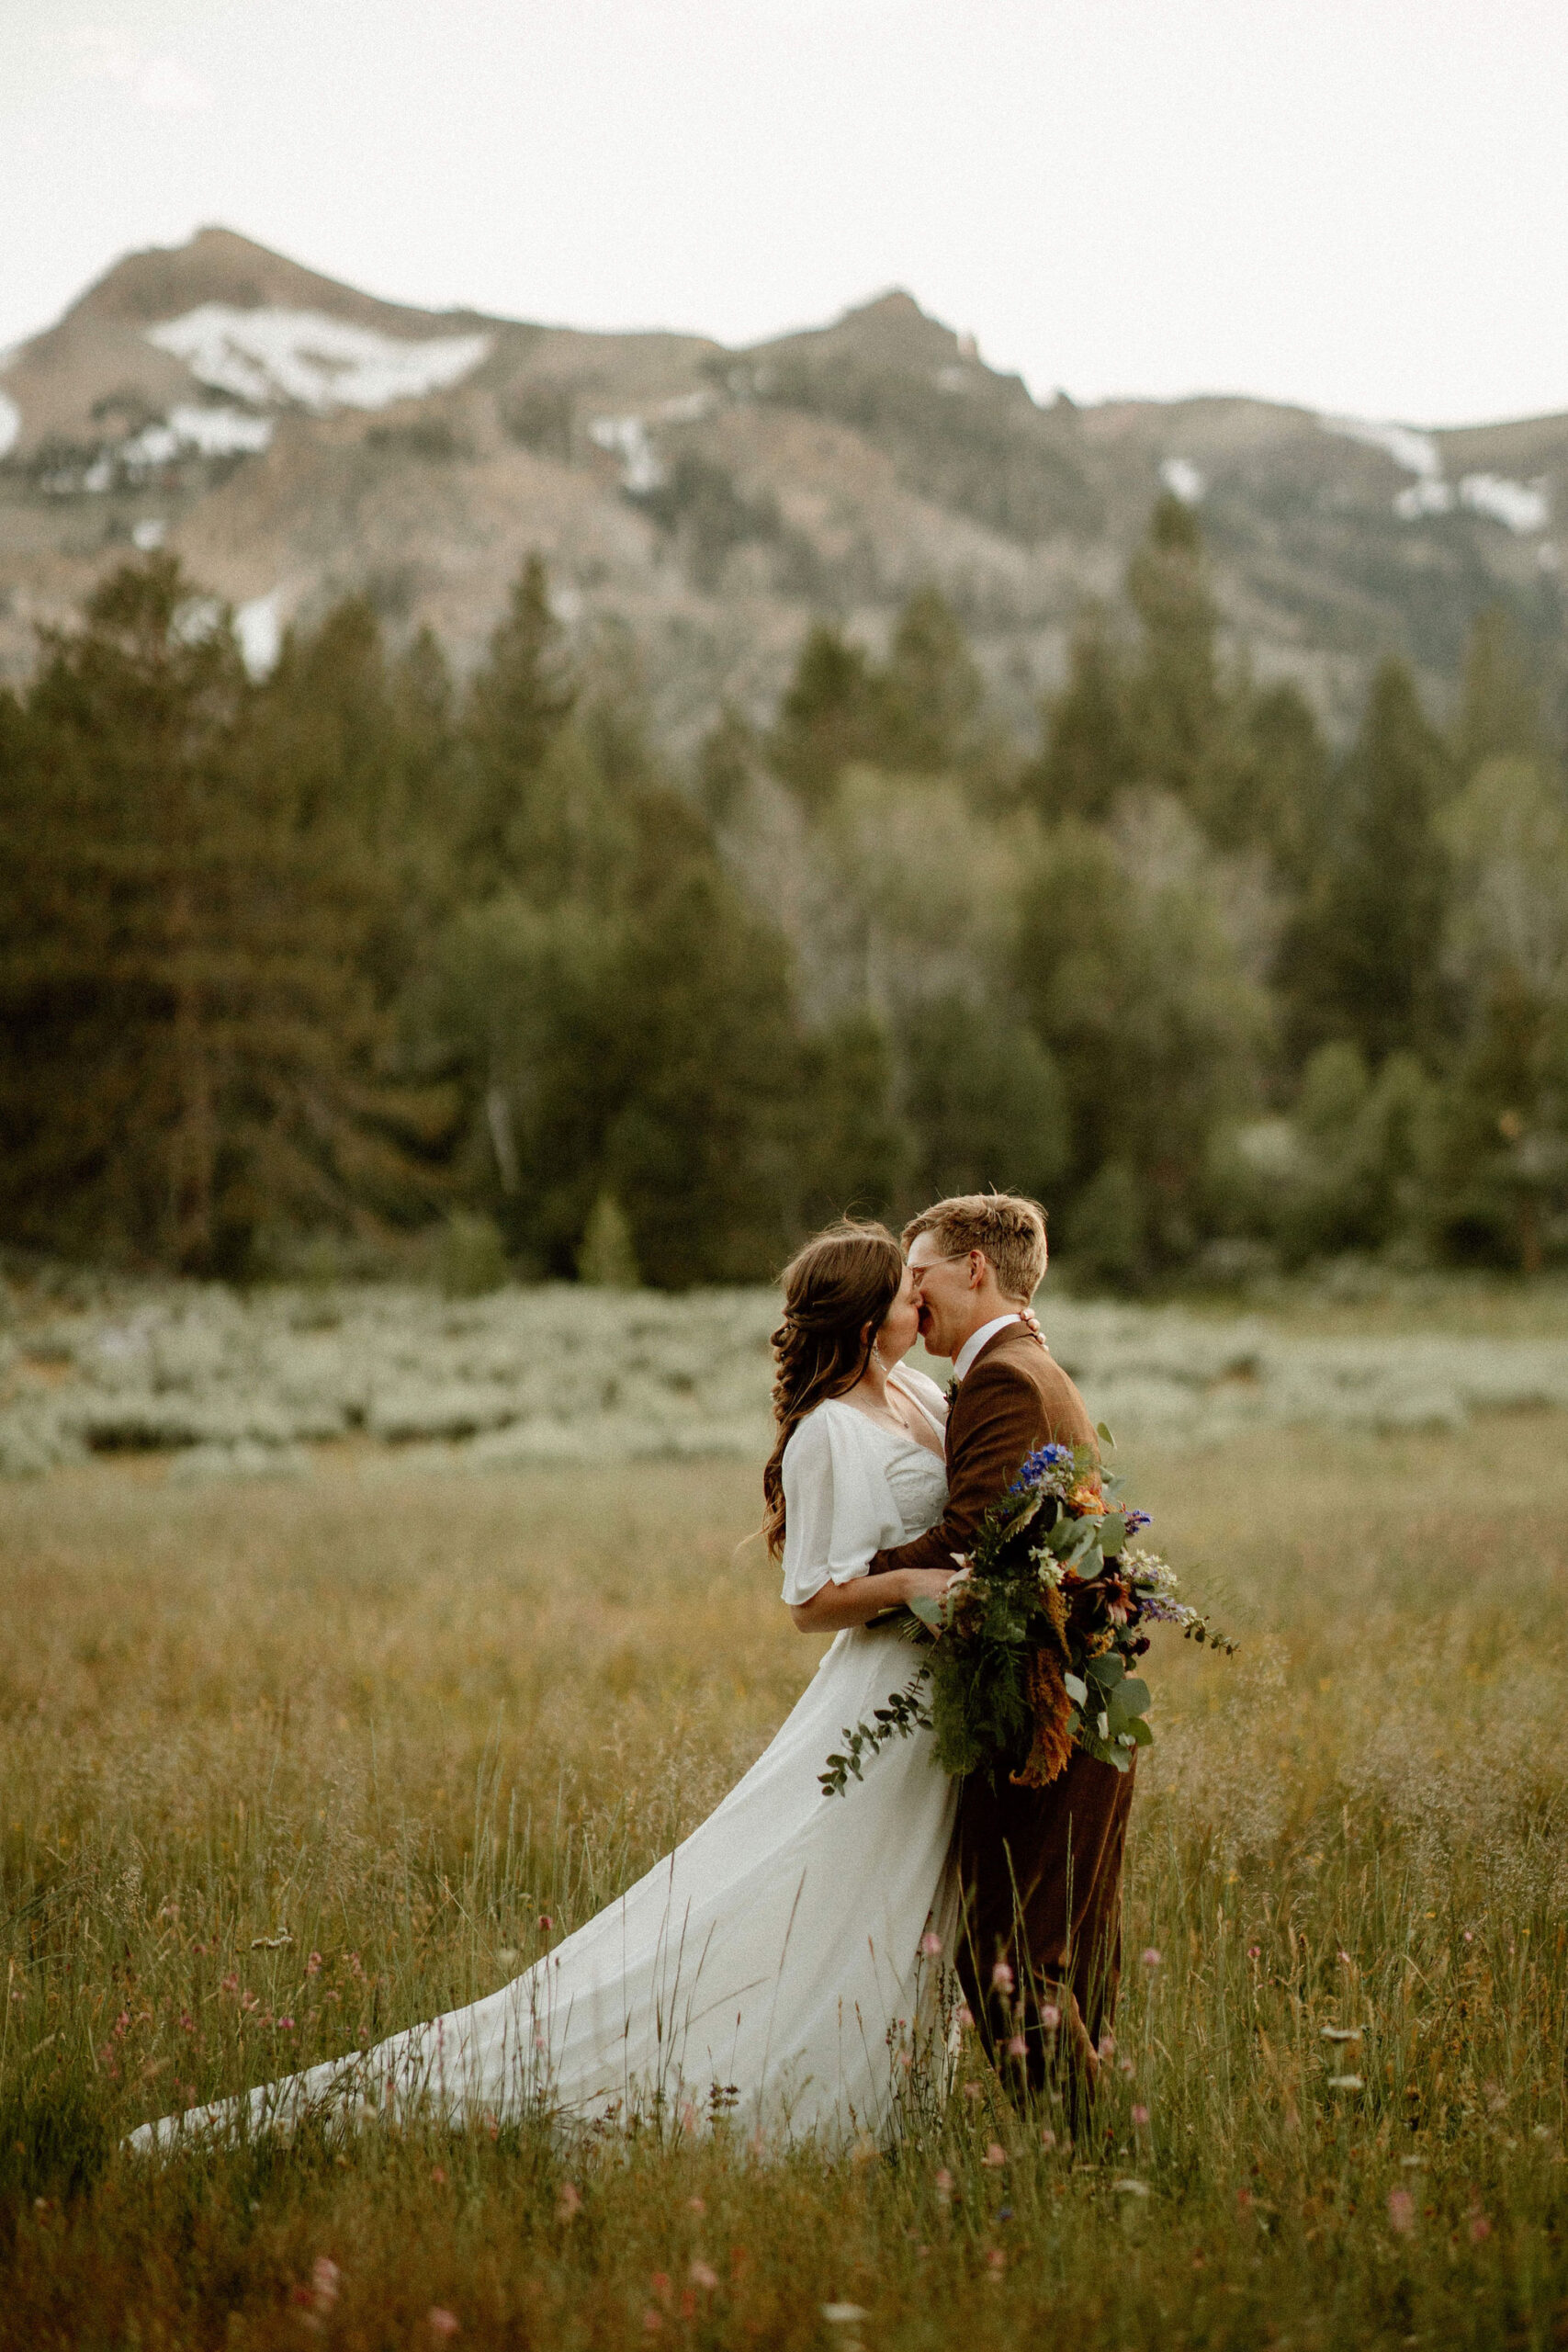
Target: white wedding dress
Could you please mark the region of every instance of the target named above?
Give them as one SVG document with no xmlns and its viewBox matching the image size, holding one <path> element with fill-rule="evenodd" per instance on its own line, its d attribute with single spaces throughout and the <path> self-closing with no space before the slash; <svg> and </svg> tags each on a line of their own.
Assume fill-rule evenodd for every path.
<svg viewBox="0 0 1568 2352">
<path fill-rule="evenodd" d="M 769 2143 L 810 2136 L 833 2148 L 889 2127 L 912 2041 L 938 2032 L 940 1964 L 919 1955 L 929 1933 L 952 1951 L 958 1898 L 948 1855 L 957 1798 L 921 1731 L 880 1749 L 843 1796 L 824 1796 L 818 1777 L 845 1732 L 909 1679 L 915 1658 L 892 1624 L 840 1631 L 776 1737 L 716 1809 L 671 1855 L 524 1974 L 484 1999 L 355 2053 L 224 2101 L 140 2127 L 130 2144 L 142 2152 L 176 2146 L 186 2135 L 288 2129 L 308 2114 L 340 2122 L 418 2109 L 458 2121 L 540 2111 L 582 2124 L 653 2114 L 691 2131 L 723 2114 Z M 874 1551 L 920 1533 L 939 1519 L 947 1492 L 942 1457 L 841 1401 L 827 1401 L 798 1425 L 784 1454 L 786 1604 L 865 1574 Z M 939 1431 L 941 1396 L 924 1376 L 901 1370 L 897 1378 Z"/>
</svg>

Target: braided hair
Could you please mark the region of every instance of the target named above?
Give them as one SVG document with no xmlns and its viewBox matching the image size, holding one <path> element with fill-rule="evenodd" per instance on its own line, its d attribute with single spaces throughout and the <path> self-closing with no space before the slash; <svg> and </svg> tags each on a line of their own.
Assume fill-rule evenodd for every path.
<svg viewBox="0 0 1568 2352">
<path fill-rule="evenodd" d="M 762 1527 L 771 1557 L 783 1552 L 785 1517 L 782 1471 L 783 1453 L 796 1426 L 821 1400 L 841 1395 L 855 1385 L 867 1369 L 874 1339 L 898 1294 L 904 1270 L 902 1251 L 891 1233 L 881 1223 L 845 1218 L 812 1238 L 796 1254 L 784 1272 L 784 1317 L 771 1337 L 777 1369 L 773 1392 L 776 1441 L 763 1474 L 764 1514 Z"/>
</svg>

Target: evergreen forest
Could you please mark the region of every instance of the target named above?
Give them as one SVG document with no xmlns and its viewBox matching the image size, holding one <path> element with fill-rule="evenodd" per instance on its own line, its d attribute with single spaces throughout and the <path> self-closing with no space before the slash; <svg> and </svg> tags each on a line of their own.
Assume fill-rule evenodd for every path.
<svg viewBox="0 0 1568 2352">
<path fill-rule="evenodd" d="M 1157 504 L 1116 604 L 1088 609 L 1032 742 L 1003 727 L 953 610 L 933 588 L 911 595 L 880 654 L 826 621 L 810 629 L 771 718 L 718 713 L 694 759 L 678 763 L 651 738 L 626 636 L 571 639 L 553 613 L 544 564 L 526 562 L 479 668 L 459 682 L 428 632 L 391 647 L 370 602 L 353 596 L 290 636 L 268 677 L 248 675 L 228 615 L 163 553 L 121 568 L 93 594 L 75 629 L 46 636 L 30 686 L 0 697 L 0 1243 L 71 1258 L 245 1280 L 333 1261 L 390 1266 L 436 1247 L 457 1271 L 671 1286 L 767 1279 L 800 1236 L 847 1206 L 897 1216 L 939 1193 L 995 1184 L 1039 1196 L 1075 1280 L 1119 1289 L 1231 1280 L 1348 1253 L 1533 1272 L 1568 1255 L 1568 775 L 1527 655 L 1502 609 L 1483 611 L 1440 718 L 1396 659 L 1375 667 L 1353 741 L 1331 747 L 1305 699 L 1224 654 L 1196 517 L 1171 496 Z"/>
</svg>

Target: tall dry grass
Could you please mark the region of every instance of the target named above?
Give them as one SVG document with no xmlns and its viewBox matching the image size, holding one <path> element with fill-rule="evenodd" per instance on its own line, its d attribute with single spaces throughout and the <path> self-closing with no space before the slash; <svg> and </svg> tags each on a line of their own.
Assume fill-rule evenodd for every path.
<svg viewBox="0 0 1568 2352">
<path fill-rule="evenodd" d="M 1101 2140 L 1068 2151 L 1059 2117 L 1017 2113 L 976 2061 L 931 2133 L 874 2160 L 831 2167 L 807 2152 L 772 2162 L 721 2142 L 605 2141 L 568 2153 L 536 2130 L 394 2135 L 208 2153 L 150 2171 L 114 2153 L 130 2123 L 332 2053 L 496 1986 L 616 1891 L 696 1820 L 764 1743 L 814 1663 L 755 1552 L 732 1554 L 757 1512 L 752 1474 L 732 1464 L 401 1482 L 325 1470 L 308 1486 L 180 1487 L 154 1470 L 104 1466 L 6 1491 L 0 1525 L 0 1832 L 4 1838 L 6 2016 L 0 2032 L 0 2340 L 23 2346 L 431 2345 L 450 2313 L 467 2342 L 513 2346 L 1010 2344 L 1557 2344 L 1568 2339 L 1563 2074 L 1568 2004 L 1568 1731 L 1562 1723 L 1568 1421 L 1542 1414 L 1450 1435 L 1354 1440 L 1278 1430 L 1134 1465 L 1161 1534 L 1246 1644 L 1228 1666 L 1179 1645 L 1151 1661 L 1160 1744 L 1144 1760 L 1127 1884 L 1129 1966 Z"/>
</svg>

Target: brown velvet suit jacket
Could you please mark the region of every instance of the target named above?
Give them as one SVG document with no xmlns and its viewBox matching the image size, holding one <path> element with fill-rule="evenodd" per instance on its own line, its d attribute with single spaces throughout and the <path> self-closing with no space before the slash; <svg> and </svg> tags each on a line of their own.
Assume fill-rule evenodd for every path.
<svg viewBox="0 0 1568 2352">
<path fill-rule="evenodd" d="M 944 1442 L 950 1496 L 942 1521 L 921 1536 L 873 1555 L 871 1574 L 903 1568 L 950 1568 L 954 1552 L 968 1555 L 983 1514 L 1009 1487 L 1026 1455 L 1045 1442 L 1095 1446 L 1095 1433 L 1079 1391 L 1043 1346 L 1020 1325 L 1010 1325 L 986 1344 L 958 1387 L 948 1415 Z"/>
</svg>

